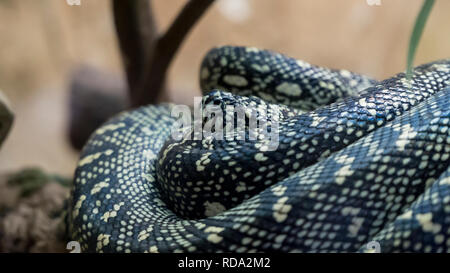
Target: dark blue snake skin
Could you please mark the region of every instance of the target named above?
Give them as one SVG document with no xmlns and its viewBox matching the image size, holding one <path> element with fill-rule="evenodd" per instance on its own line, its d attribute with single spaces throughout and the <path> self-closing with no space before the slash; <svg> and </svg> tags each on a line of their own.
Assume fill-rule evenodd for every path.
<svg viewBox="0 0 450 273">
<path fill-rule="evenodd" d="M 264 150 L 262 141 L 210 140 L 175 141 L 169 137 L 175 120 L 171 115 L 172 105 L 147 106 L 115 117 L 96 131 L 82 152 L 70 201 L 69 220 L 71 236 L 81 243 L 83 251 L 102 252 L 371 252 L 368 246 L 375 242 L 383 252 L 448 252 L 450 244 L 450 87 L 450 59 L 417 66 L 412 82 L 407 82 L 403 73 L 361 91 L 341 91 L 345 98 L 333 98 L 334 103 L 309 112 L 304 112 L 283 108 L 281 112 L 279 146 L 275 151 Z M 340 77 L 353 77 L 371 84 L 376 83 L 354 73 L 313 67 L 303 62 L 294 63 L 312 74 L 292 74 L 292 78 L 281 76 L 289 71 L 293 61 L 275 53 L 253 49 L 224 47 L 213 51 L 205 59 L 201 76 L 210 88 L 223 88 L 206 97 L 205 101 L 250 107 L 255 105 L 279 103 L 311 91 L 297 83 L 315 78 L 322 90 L 351 90 L 350 79 L 344 86 Z M 268 89 L 254 93 L 264 99 L 268 98 L 265 93 L 280 92 L 284 95 L 267 100 L 244 96 L 254 85 L 249 79 L 252 75 L 249 61 L 257 56 L 268 63 L 257 62 L 256 69 L 269 74 L 258 74 L 253 78 L 272 77 Z M 236 68 L 246 72 L 236 77 Z M 216 52 L 234 52 L 229 55 Z M 278 62 L 280 67 L 274 66 L 272 62 Z M 285 72 L 276 72 L 283 67 Z"/>
</svg>

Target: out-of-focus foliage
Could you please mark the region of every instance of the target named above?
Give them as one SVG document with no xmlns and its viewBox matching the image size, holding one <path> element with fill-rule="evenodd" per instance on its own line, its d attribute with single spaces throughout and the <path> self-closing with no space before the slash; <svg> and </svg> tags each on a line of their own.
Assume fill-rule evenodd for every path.
<svg viewBox="0 0 450 273">
<path fill-rule="evenodd" d="M 0 0 L 0 5 L 8 6 L 12 6 L 11 5 L 13 1 L 14 0 Z"/>
<path fill-rule="evenodd" d="M 30 195 L 41 188 L 46 184 L 52 181 L 55 181 L 63 186 L 67 187 L 71 184 L 71 180 L 57 175 L 51 175 L 44 172 L 38 168 L 30 168 L 21 171 L 8 177 L 7 183 L 12 186 L 17 186 L 21 188 L 21 196 L 26 197 Z"/>
<path fill-rule="evenodd" d="M 435 1 L 436 0 L 425 0 L 423 5 L 417 17 L 410 40 L 408 53 L 407 60 L 407 78 L 410 79 L 412 75 L 413 65 L 415 54 L 424 29 L 426 23 Z"/>
<path fill-rule="evenodd" d="M 13 117 L 13 115 L 9 107 L 8 108 L 8 103 L 6 98 L 0 90 L 0 148 L 10 129 L 12 123 Z"/>
</svg>

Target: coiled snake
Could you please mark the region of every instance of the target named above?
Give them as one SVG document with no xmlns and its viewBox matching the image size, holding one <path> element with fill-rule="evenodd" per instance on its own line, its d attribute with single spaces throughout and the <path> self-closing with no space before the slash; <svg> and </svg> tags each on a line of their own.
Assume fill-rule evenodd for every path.
<svg viewBox="0 0 450 273">
<path fill-rule="evenodd" d="M 227 46 L 210 51 L 201 65 L 201 89 L 207 92 L 202 104 L 218 106 L 226 115 L 228 106 L 242 106 L 246 109 L 268 108 L 269 125 L 278 120 L 279 139 L 277 149 L 268 149 L 265 138 L 248 138 L 247 118 L 244 139 L 229 138 L 173 139 L 171 133 L 177 118 L 171 115 L 174 105 L 147 106 L 118 115 L 96 131 L 83 150 L 75 176 L 68 217 L 72 237 L 81 243 L 83 251 L 100 252 L 356 252 L 374 251 L 367 244 L 375 241 L 383 252 L 409 251 L 428 252 L 448 252 L 450 245 L 450 91 L 450 60 L 442 60 L 416 67 L 411 81 L 407 81 L 403 72 L 380 83 L 349 71 L 322 68 L 269 51 L 252 48 Z"/>
</svg>

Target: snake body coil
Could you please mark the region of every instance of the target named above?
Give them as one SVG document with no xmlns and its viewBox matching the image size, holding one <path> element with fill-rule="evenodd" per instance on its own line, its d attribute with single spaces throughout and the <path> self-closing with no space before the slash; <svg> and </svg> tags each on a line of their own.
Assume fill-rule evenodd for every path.
<svg viewBox="0 0 450 273">
<path fill-rule="evenodd" d="M 264 138 L 249 139 L 247 123 L 243 139 L 218 139 L 210 138 L 173 140 L 171 130 L 176 120 L 171 114 L 173 105 L 147 106 L 115 117 L 96 131 L 84 149 L 76 172 L 69 213 L 69 221 L 72 238 L 80 242 L 84 251 L 111 252 L 251 252 L 272 251 L 295 252 L 341 252 L 370 251 L 366 244 L 375 240 L 385 252 L 403 251 L 448 252 L 450 239 L 450 129 L 450 60 L 443 60 L 416 67 L 412 81 L 407 81 L 402 73 L 380 83 L 348 71 L 321 68 L 268 51 L 242 47 L 224 47 L 210 51 L 201 67 L 202 90 L 217 90 L 205 95 L 203 105 L 216 105 L 227 115 L 227 106 L 242 106 L 246 109 L 267 108 L 269 124 L 279 123 L 278 147 L 274 150 L 268 149 Z"/>
</svg>

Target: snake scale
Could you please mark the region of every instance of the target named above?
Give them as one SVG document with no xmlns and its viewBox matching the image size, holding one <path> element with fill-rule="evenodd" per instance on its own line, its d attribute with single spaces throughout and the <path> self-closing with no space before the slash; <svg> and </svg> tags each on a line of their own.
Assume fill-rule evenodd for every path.
<svg viewBox="0 0 450 273">
<path fill-rule="evenodd" d="M 200 72 L 202 90 L 206 92 L 201 104 L 216 106 L 227 115 L 227 106 L 242 106 L 246 109 L 265 108 L 270 126 L 277 122 L 279 135 L 277 149 L 269 150 L 265 138 L 249 138 L 247 122 L 243 138 L 173 139 L 171 134 L 177 118 L 172 115 L 174 105 L 166 104 L 147 106 L 119 114 L 98 129 L 83 149 L 76 173 L 69 206 L 68 221 L 72 238 L 80 242 L 84 252 L 346 252 L 370 252 L 369 243 L 377 242 L 382 252 L 448 252 L 450 248 L 450 91 L 450 60 L 441 60 L 416 67 L 409 82 L 402 73 L 381 82 L 348 71 L 323 68 L 270 51 L 247 47 L 225 46 L 211 50 L 204 59 Z"/>
</svg>

